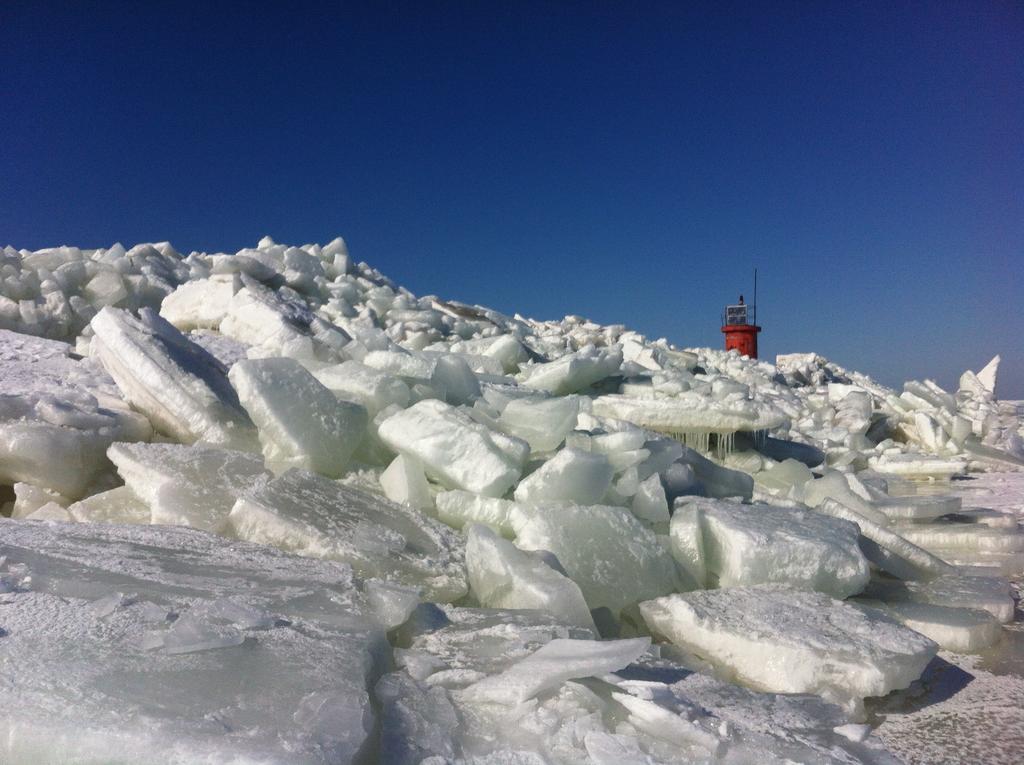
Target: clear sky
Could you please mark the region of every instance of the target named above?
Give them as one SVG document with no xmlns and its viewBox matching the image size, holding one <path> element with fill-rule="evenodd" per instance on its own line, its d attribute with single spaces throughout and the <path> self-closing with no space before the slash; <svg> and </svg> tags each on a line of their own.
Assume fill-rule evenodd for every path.
<svg viewBox="0 0 1024 765">
<path fill-rule="evenodd" d="M 433 293 L 545 319 L 576 313 L 686 345 L 720 345 L 719 312 L 741 292 L 750 297 L 752 268 L 759 267 L 762 356 L 811 349 L 890 384 L 926 376 L 953 388 L 960 372 L 1004 354 L 1000 396 L 1024 399 L 1024 7 L 1018 2 L 740 2 L 472 2 L 262 3 L 56 2 L 0 1 L 0 242 L 30 249 L 64 243 L 91 246 L 169 239 L 181 250 L 234 251 L 266 234 L 294 244 L 345 236 L 351 251 L 419 294 Z"/>
</svg>

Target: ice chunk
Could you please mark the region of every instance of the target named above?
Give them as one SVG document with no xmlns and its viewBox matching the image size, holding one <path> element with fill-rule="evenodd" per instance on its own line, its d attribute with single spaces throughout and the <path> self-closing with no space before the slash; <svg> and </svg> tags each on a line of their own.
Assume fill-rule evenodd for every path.
<svg viewBox="0 0 1024 765">
<path fill-rule="evenodd" d="M 267 484 L 255 487 L 241 496 L 232 509 L 229 518 L 230 529 L 238 538 L 273 546 L 305 556 L 345 561 L 363 576 L 381 578 L 423 588 L 425 597 L 443 601 L 456 599 L 466 593 L 463 542 L 449 527 L 418 512 L 351 488 L 309 472 L 293 469 Z"/>
<path fill-rule="evenodd" d="M 400 379 L 364 365 L 357 361 L 350 360 L 340 364 L 323 367 L 313 372 L 314 376 L 337 397 L 363 405 L 367 410 L 371 418 L 380 411 L 393 404 L 403 408 L 408 407 L 410 400 L 410 393 L 408 385 Z"/>
<path fill-rule="evenodd" d="M 956 458 L 949 458 L 911 453 L 903 454 L 883 454 L 869 459 L 869 463 L 873 469 L 883 474 L 914 478 L 926 478 L 947 479 L 955 475 L 960 475 L 965 473 L 967 469 L 967 461 Z"/>
<path fill-rule="evenodd" d="M 625 667 L 645 652 L 650 644 L 649 638 L 636 638 L 627 640 L 591 641 L 564 639 L 553 640 L 500 674 L 490 676 L 466 688 L 462 693 L 463 698 L 481 702 L 515 705 L 527 700 L 570 679 L 602 675 Z"/>
<path fill-rule="evenodd" d="M 128 296 L 128 292 L 121 277 L 115 270 L 105 269 L 98 272 L 83 288 L 83 296 L 95 306 L 115 306 Z"/>
<path fill-rule="evenodd" d="M 600 396 L 593 401 L 593 413 L 600 416 L 625 420 L 683 441 L 692 436 L 715 434 L 727 435 L 742 431 L 752 432 L 773 429 L 784 424 L 785 418 L 781 411 L 768 403 L 738 398 L 719 400 L 695 391 L 689 391 L 665 398 L 635 397 L 616 394 Z M 707 437 L 690 441 L 707 441 Z"/>
<path fill-rule="evenodd" d="M 638 517 L 651 523 L 661 523 L 669 521 L 669 509 L 664 489 L 659 475 L 655 473 L 639 484 L 631 504 L 632 512 Z"/>
<path fill-rule="evenodd" d="M 928 578 L 953 572 L 953 568 L 946 562 L 907 540 L 892 530 L 882 526 L 833 499 L 826 499 L 815 509 L 820 513 L 847 520 L 857 524 L 869 544 L 862 544 L 863 551 L 870 560 L 895 576 L 902 578 Z"/>
<path fill-rule="evenodd" d="M 501 497 L 518 480 L 528 448 L 524 442 L 490 431 L 487 427 L 476 422 L 463 412 L 437 400 L 424 400 L 405 410 L 396 413 L 381 423 L 378 431 L 380 439 L 396 452 L 410 455 L 420 460 L 429 475 L 446 487 L 461 489 L 486 496 Z"/>
<path fill-rule="evenodd" d="M 411 587 L 390 582 L 374 579 L 365 581 L 364 588 L 367 602 L 372 609 L 375 617 L 384 629 L 389 630 L 397 628 L 407 620 L 420 601 L 418 588 Z"/>
<path fill-rule="evenodd" d="M 436 362 L 431 377 L 431 385 L 438 394 L 441 399 L 450 404 L 457 405 L 470 403 L 481 396 L 479 383 L 475 375 L 464 360 L 451 354 L 447 354 L 439 357 Z"/>
<path fill-rule="evenodd" d="M 719 466 L 696 451 L 687 447 L 683 447 L 683 454 L 679 461 L 692 469 L 694 475 L 700 483 L 703 489 L 703 493 L 710 497 L 719 498 L 737 497 L 745 499 L 749 499 L 752 495 L 754 482 L 752 477 L 745 473 Z"/>
<path fill-rule="evenodd" d="M 992 528 L 985 525 L 954 522 L 938 522 L 936 523 L 918 523 L 901 525 L 896 529 L 900 535 L 912 543 L 939 555 L 955 552 L 1017 552 L 1024 551 L 1024 536 L 1018 528 Z"/>
<path fill-rule="evenodd" d="M 564 448 L 521 482 L 515 490 L 516 501 L 529 503 L 567 501 L 585 505 L 598 503 L 612 483 L 613 471 L 607 457 L 571 448 Z"/>
<path fill-rule="evenodd" d="M 622 351 L 617 348 L 601 350 L 589 344 L 574 353 L 568 354 L 554 361 L 525 368 L 521 376 L 523 387 L 546 391 L 555 395 L 562 396 L 580 391 L 605 378 L 618 372 L 622 362 Z"/>
<path fill-rule="evenodd" d="M 841 599 L 862 591 L 870 578 L 868 563 L 858 546 L 859 529 L 855 524 L 841 519 L 831 518 L 810 511 L 761 504 L 745 505 L 713 499 L 692 498 L 689 503 L 699 506 L 703 519 L 703 548 L 711 586 L 727 587 L 771 583 L 787 584 L 797 588 L 816 590 Z"/>
<path fill-rule="evenodd" d="M 959 608 L 982 609 L 993 615 L 999 622 L 1008 623 L 1014 619 L 1015 604 L 1007 580 L 996 577 L 973 576 L 951 573 L 926 582 L 887 582 L 873 581 L 864 595 L 882 600 L 889 604 L 909 602 L 915 602 Z"/>
<path fill-rule="evenodd" d="M 477 523 L 484 524 L 508 538 L 515 536 L 511 520 L 512 513 L 516 506 L 515 502 L 497 498 L 485 497 L 459 490 L 437 493 L 435 500 L 438 519 L 460 530 L 468 523 Z"/>
<path fill-rule="evenodd" d="M 701 589 L 707 586 L 708 580 L 707 561 L 704 546 L 704 530 L 703 507 L 698 503 L 691 503 L 680 497 L 676 502 L 670 525 L 669 541 L 671 553 L 681 571 L 689 581 L 690 589 Z"/>
<path fill-rule="evenodd" d="M 47 423 L 23 421 L 0 422 L 0 483 L 22 482 L 57 492 L 69 498 L 81 497 L 99 473 L 109 465 L 103 453 L 112 438 L 95 431 L 84 431 Z"/>
<path fill-rule="evenodd" d="M 485 526 L 472 524 L 467 530 L 466 564 L 471 592 L 480 604 L 487 607 L 513 609 L 535 609 L 555 614 L 574 624 L 593 629 L 594 625 L 589 610 L 578 585 L 535 555 L 519 550 L 510 542 L 501 538 Z"/>
<path fill-rule="evenodd" d="M 888 518 L 892 520 L 927 520 L 958 512 L 961 508 L 962 502 L 959 497 L 944 495 L 934 495 L 891 497 L 872 492 L 873 507 L 880 511 Z"/>
<path fill-rule="evenodd" d="M 784 493 L 789 492 L 793 487 L 802 486 L 813 479 L 813 475 L 808 467 L 803 463 L 794 459 L 786 459 L 754 475 L 755 482 L 773 492 Z"/>
<path fill-rule="evenodd" d="M 71 501 L 55 491 L 21 482 L 16 482 L 13 487 L 15 499 L 11 517 L 18 519 L 27 517 L 47 504 L 54 503 L 61 507 L 66 507 Z"/>
<path fill-rule="evenodd" d="M 333 478 L 343 474 L 351 456 L 366 433 L 367 413 L 362 406 L 338 399 L 296 360 L 287 357 L 240 361 L 232 368 L 229 377 L 237 390 L 242 403 L 257 426 L 267 466 L 278 473 L 292 467 L 306 468 Z"/>
<path fill-rule="evenodd" d="M 147 524 L 151 522 L 151 511 L 149 505 L 144 502 L 127 486 L 121 486 L 107 491 L 98 493 L 70 505 L 67 509 L 70 516 L 79 522 L 135 524 Z"/>
<path fill-rule="evenodd" d="M 897 601 L 884 606 L 885 610 L 899 622 L 936 642 L 944 649 L 960 653 L 976 653 L 996 643 L 1002 635 L 1002 629 L 997 619 L 985 610 L 929 604 L 909 601 L 901 602 Z"/>
<path fill-rule="evenodd" d="M 189 282 L 181 285 L 163 300 L 160 307 L 160 315 L 181 331 L 203 328 L 208 329 L 218 329 L 227 313 L 233 296 L 241 287 L 241 281 L 237 274 L 218 274 L 205 279 Z"/>
<path fill-rule="evenodd" d="M 24 519 L 29 520 L 56 521 L 67 522 L 74 520 L 65 508 L 55 502 L 48 502 L 27 515 Z"/>
<path fill-rule="evenodd" d="M 656 536 L 628 511 L 616 507 L 598 506 L 561 505 L 537 508 L 534 512 L 520 512 L 513 515 L 512 524 L 517 535 L 516 544 L 523 550 L 548 550 L 556 556 L 570 577 L 579 585 L 590 608 L 609 607 L 615 614 L 625 607 L 647 599 L 675 591 L 680 584 L 672 557 Z M 619 575 L 624 571 L 630 571 L 628 578 Z"/>
<path fill-rule="evenodd" d="M 185 443 L 203 440 L 214 444 L 250 446 L 255 435 L 251 423 L 228 380 L 223 365 L 199 346 L 187 340 L 181 333 L 150 309 L 142 309 L 138 319 L 119 309 L 105 308 L 92 320 L 94 350 L 129 402 L 146 415 L 157 429 Z"/>
<path fill-rule="evenodd" d="M 521 438 L 529 443 L 532 451 L 537 452 L 553 451 L 561 444 L 576 425 L 579 409 L 579 400 L 575 397 L 560 397 L 547 399 L 514 399 L 505 406 L 498 421 L 501 428 L 511 435 Z"/>
<path fill-rule="evenodd" d="M 148 505 L 152 523 L 189 526 L 215 532 L 222 531 L 229 512 L 238 496 L 253 484 L 269 477 L 257 455 L 198 444 L 189 446 L 174 444 L 117 443 L 111 446 L 108 455 L 132 493 Z"/>
<path fill-rule="evenodd" d="M 819 507 L 827 499 L 835 500 L 876 524 L 883 526 L 888 525 L 888 517 L 871 502 L 860 496 L 852 490 L 845 475 L 837 471 L 833 470 L 826 473 L 821 478 L 803 483 L 800 495 L 804 502 L 813 507 Z"/>
<path fill-rule="evenodd" d="M 385 471 L 381 474 L 380 483 L 385 495 L 394 502 L 408 505 L 419 510 L 427 510 L 433 506 L 433 499 L 421 464 L 414 458 L 407 455 L 400 454 L 391 463 Z"/>
<path fill-rule="evenodd" d="M 779 585 L 761 585 L 672 595 L 639 604 L 641 612 L 650 629 L 679 647 L 707 661 L 724 674 L 757 689 L 791 693 L 815 693 L 857 711 L 864 697 L 884 695 L 917 679 L 938 649 L 932 641 L 902 626 L 880 612 L 850 605 L 821 593 L 802 591 Z"/>
</svg>

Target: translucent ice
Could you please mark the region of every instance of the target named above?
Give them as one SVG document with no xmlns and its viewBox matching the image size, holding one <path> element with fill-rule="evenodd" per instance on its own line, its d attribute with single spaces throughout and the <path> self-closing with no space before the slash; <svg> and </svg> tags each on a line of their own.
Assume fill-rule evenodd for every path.
<svg viewBox="0 0 1024 765">
<path fill-rule="evenodd" d="M 366 433 L 367 413 L 361 405 L 339 400 L 296 360 L 287 357 L 240 361 L 232 367 L 229 376 L 237 391 L 242 404 L 256 425 L 267 466 L 277 472 L 296 467 L 315 471 L 330 477 L 338 477 L 343 474 L 350 457 Z"/>
<path fill-rule="evenodd" d="M 654 534 L 626 509 L 606 506 L 561 505 L 541 507 L 532 512 L 522 512 L 513 515 L 512 524 L 517 535 L 516 546 L 528 550 L 546 550 L 554 553 L 568 574 L 579 585 L 591 610 L 605 605 L 616 614 L 623 608 L 643 600 L 675 591 L 680 584 L 672 556 Z M 629 577 L 619 576 L 622 571 L 630 571 Z"/>
<path fill-rule="evenodd" d="M 491 431 L 487 427 L 476 422 L 463 412 L 440 401 L 425 400 L 388 418 L 379 426 L 379 438 L 396 452 L 408 454 L 420 460 L 429 474 L 445 486 L 497 497 L 503 495 L 519 478 L 528 448 L 525 442 Z"/>
<path fill-rule="evenodd" d="M 186 445 L 173 444 L 117 443 L 108 450 L 108 456 L 116 466 L 131 493 L 149 507 L 151 523 L 189 526 L 215 532 L 223 530 L 229 512 L 240 494 L 254 484 L 269 477 L 257 455 L 200 444 Z M 76 508 L 74 513 L 92 519 L 97 513 L 101 517 L 137 517 L 138 511 L 129 497 L 114 497 L 115 506 L 109 508 L 98 498 L 90 498 L 82 509 Z"/>
<path fill-rule="evenodd" d="M 515 489 L 515 499 L 520 502 L 546 502 L 567 501 L 585 505 L 598 503 L 609 487 L 613 476 L 612 466 L 604 455 L 594 454 L 571 448 L 564 448 L 537 470 L 525 478 Z"/>
<path fill-rule="evenodd" d="M 270 545 L 305 556 L 345 561 L 362 575 L 392 580 L 423 588 L 425 597 L 444 601 L 457 599 L 466 592 L 463 542 L 449 527 L 411 508 L 407 508 L 305 471 L 292 469 L 269 483 L 255 486 L 240 497 L 229 515 L 229 528 L 238 538 Z"/>
<path fill-rule="evenodd" d="M 473 525 L 467 528 L 466 561 L 470 590 L 480 604 L 487 607 L 513 609 L 534 609 L 548 612 L 584 627 L 593 628 L 593 621 L 586 603 L 578 585 L 535 555 L 518 549 L 510 542 L 501 538 L 485 526 Z"/>
</svg>

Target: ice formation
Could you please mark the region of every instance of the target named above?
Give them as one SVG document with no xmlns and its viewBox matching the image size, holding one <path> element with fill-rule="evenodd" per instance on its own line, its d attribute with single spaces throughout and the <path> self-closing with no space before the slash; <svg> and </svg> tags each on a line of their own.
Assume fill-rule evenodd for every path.
<svg viewBox="0 0 1024 765">
<path fill-rule="evenodd" d="M 295 248 L 266 239 L 235 254 L 179 253 L 166 243 L 88 250 L 69 247 L 0 253 L 0 506 L 0 703 L 0 760 L 14 764 L 69 761 L 453 763 L 895 762 L 859 720 L 867 702 L 917 680 L 937 649 L 976 653 L 999 641 L 1016 608 L 1007 579 L 1024 572 L 1024 538 L 1012 509 L 976 505 L 949 477 L 1024 467 L 1021 409 L 996 400 L 998 357 L 950 393 L 930 381 L 910 381 L 898 392 L 810 353 L 779 356 L 773 364 L 711 349 L 687 349 L 577 317 L 543 322 L 408 291 L 349 255 L 344 240 Z M 923 481 L 940 491 L 910 492 Z"/>
</svg>

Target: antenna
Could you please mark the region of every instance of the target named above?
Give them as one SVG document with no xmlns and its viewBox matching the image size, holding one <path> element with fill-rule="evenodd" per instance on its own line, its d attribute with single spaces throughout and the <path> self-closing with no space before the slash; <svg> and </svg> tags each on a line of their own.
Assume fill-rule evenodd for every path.
<svg viewBox="0 0 1024 765">
<path fill-rule="evenodd" d="M 757 325 L 757 269 L 755 266 L 754 273 L 754 290 L 753 313 L 753 319 L 752 324 Z"/>
</svg>

